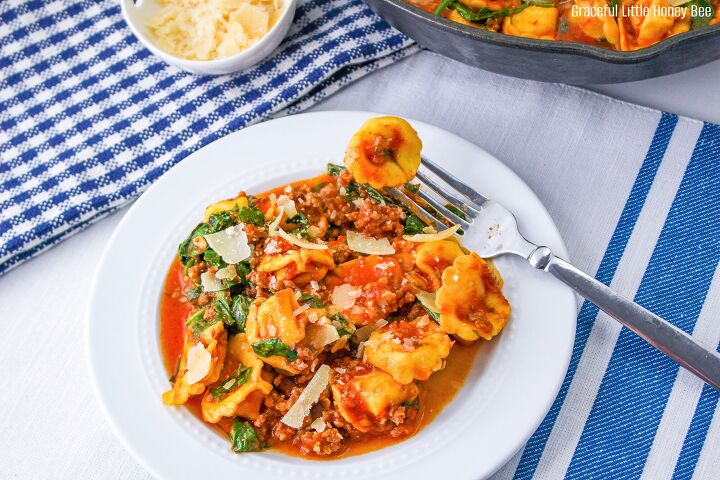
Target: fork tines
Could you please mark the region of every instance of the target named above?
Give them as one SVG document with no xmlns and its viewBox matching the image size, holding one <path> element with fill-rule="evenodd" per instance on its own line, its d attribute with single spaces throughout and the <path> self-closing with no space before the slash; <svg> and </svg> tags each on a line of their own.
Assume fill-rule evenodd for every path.
<svg viewBox="0 0 720 480">
<path fill-rule="evenodd" d="M 416 192 L 406 187 L 401 188 L 389 188 L 388 191 L 399 201 L 407 206 L 427 223 L 433 225 L 439 229 L 444 229 L 450 226 L 458 224 L 465 230 L 469 228 L 487 199 L 452 175 L 425 157 L 422 157 L 421 166 L 428 170 L 432 176 L 420 170 L 416 173 L 416 178 L 420 183 L 420 187 Z"/>
</svg>

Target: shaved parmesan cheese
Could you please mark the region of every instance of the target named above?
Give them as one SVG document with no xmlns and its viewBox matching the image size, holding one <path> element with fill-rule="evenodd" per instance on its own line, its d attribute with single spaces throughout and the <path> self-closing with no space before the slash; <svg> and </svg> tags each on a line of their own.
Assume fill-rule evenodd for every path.
<svg viewBox="0 0 720 480">
<path fill-rule="evenodd" d="M 153 40 L 160 48 L 176 56 L 192 60 L 210 60 L 232 56 L 250 47 L 260 40 L 274 25 L 282 10 L 282 2 L 273 0 L 157 0 L 158 8 L 146 23 Z"/>
<path fill-rule="evenodd" d="M 296 309 L 293 313 L 293 316 L 296 317 L 308 310 L 310 307 L 309 305 L 305 304 Z"/>
<path fill-rule="evenodd" d="M 185 377 L 185 382 L 189 385 L 197 383 L 207 375 L 210 369 L 211 359 L 210 353 L 206 350 L 201 342 L 199 342 L 188 350 L 187 361 L 187 371 Z"/>
<path fill-rule="evenodd" d="M 310 425 L 310 427 L 316 431 L 316 432 L 321 433 L 326 429 L 326 424 L 322 417 L 319 417 L 313 421 Z"/>
<path fill-rule="evenodd" d="M 348 231 L 347 233 L 346 240 L 349 248 L 354 251 L 367 254 L 384 255 L 394 254 L 395 250 L 392 246 L 387 238 L 376 239 L 371 237 L 367 237 L 356 232 Z"/>
<path fill-rule="evenodd" d="M 355 356 L 355 358 L 359 359 L 363 357 L 364 351 L 365 346 L 366 342 L 362 342 L 358 345 L 357 350 Z"/>
<path fill-rule="evenodd" d="M 341 310 L 345 310 L 350 308 L 354 305 L 355 301 L 360 295 L 362 290 L 349 284 L 343 284 L 336 287 L 333 291 L 331 299 L 332 303 Z"/>
<path fill-rule="evenodd" d="M 219 254 L 224 261 L 229 264 L 236 264 L 250 257 L 251 251 L 244 228 L 244 224 L 239 224 L 215 233 L 204 235 L 204 237 L 208 244 L 215 252 Z"/>
<path fill-rule="evenodd" d="M 420 301 L 422 305 L 433 312 L 438 313 L 439 309 L 436 304 L 436 294 L 431 292 L 419 291 L 416 294 L 416 298 Z"/>
<path fill-rule="evenodd" d="M 204 292 L 214 292 L 224 290 L 225 288 L 221 281 L 217 279 L 216 274 L 209 271 L 204 272 L 200 275 L 201 283 Z"/>
<path fill-rule="evenodd" d="M 277 205 L 284 210 L 288 217 L 288 218 L 292 218 L 298 214 L 295 204 L 295 202 L 286 195 L 280 195 L 277 200 Z"/>
<path fill-rule="evenodd" d="M 320 396 L 327 387 L 329 383 L 330 366 L 324 364 L 319 367 L 317 371 L 298 398 L 297 400 L 282 418 L 281 422 L 293 428 L 301 428 L 305 417 L 308 416 L 312 407 L 318 400 Z"/>
<path fill-rule="evenodd" d="M 284 213 L 284 208 L 280 207 L 277 215 L 274 220 L 270 223 L 268 227 L 268 231 L 270 235 L 275 235 L 279 226 L 279 225 L 282 220 Z"/>
<path fill-rule="evenodd" d="M 353 336 L 354 342 L 359 343 L 365 341 L 374 331 L 388 324 L 386 320 L 382 319 L 372 324 L 367 325 L 356 330 Z"/>
<path fill-rule="evenodd" d="M 237 276 L 237 272 L 235 266 L 236 265 L 229 265 L 225 267 L 218 270 L 215 274 L 215 278 L 220 280 L 231 279 L 235 278 Z"/>
<path fill-rule="evenodd" d="M 297 246 L 303 248 L 319 250 L 324 250 L 328 248 L 326 244 L 319 244 L 310 242 L 299 237 L 285 232 L 282 228 L 278 228 L 277 233 L 280 237 Z"/>
<path fill-rule="evenodd" d="M 405 235 L 402 237 L 406 240 L 414 242 L 428 242 L 447 239 L 447 238 L 451 237 L 460 229 L 460 225 L 454 225 L 454 226 L 440 232 L 436 233 L 427 233 L 411 235 Z"/>
<path fill-rule="evenodd" d="M 324 347 L 334 342 L 340 338 L 336 328 L 334 326 L 325 324 L 310 324 L 306 326 L 306 339 L 309 346 L 316 350 L 320 350 Z"/>
</svg>

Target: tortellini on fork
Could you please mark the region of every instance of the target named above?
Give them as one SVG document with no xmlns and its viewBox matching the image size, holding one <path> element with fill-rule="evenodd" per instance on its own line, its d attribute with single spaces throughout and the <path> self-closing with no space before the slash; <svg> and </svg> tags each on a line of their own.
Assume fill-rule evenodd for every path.
<svg viewBox="0 0 720 480">
<path fill-rule="evenodd" d="M 398 117 L 387 116 L 373 118 L 365 122 L 351 139 L 346 150 L 344 163 L 357 182 L 369 184 L 375 188 L 381 188 L 387 186 L 398 186 L 413 179 L 420 164 L 422 143 L 417 133 L 407 121 Z"/>
</svg>

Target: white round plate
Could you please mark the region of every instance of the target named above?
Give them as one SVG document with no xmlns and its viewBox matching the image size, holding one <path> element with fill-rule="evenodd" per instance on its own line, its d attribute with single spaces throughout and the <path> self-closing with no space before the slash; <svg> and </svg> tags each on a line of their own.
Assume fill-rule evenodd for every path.
<svg viewBox="0 0 720 480">
<path fill-rule="evenodd" d="M 454 480 L 485 478 L 498 469 L 523 445 L 547 413 L 565 375 L 574 340 L 576 305 L 573 293 L 551 277 L 514 258 L 501 258 L 495 261 L 505 280 L 504 290 L 512 306 L 512 317 L 500 336 L 483 347 L 461 392 L 431 424 L 409 440 L 375 452 L 332 461 L 311 461 L 268 451 L 239 455 L 231 452 L 229 442 L 184 409 L 163 406 L 160 394 L 170 387 L 160 353 L 158 311 L 163 280 L 178 245 L 198 222 L 206 205 L 244 190 L 255 194 L 280 184 L 321 174 L 328 162 L 341 163 L 347 141 L 367 118 L 377 115 L 363 112 L 325 112 L 292 116 L 260 124 L 224 137 L 191 155 L 160 178 L 130 209 L 112 236 L 97 273 L 88 312 L 86 335 L 89 368 L 97 397 L 113 429 L 129 451 L 156 477 L 172 479 L 198 479 L 210 473 L 216 478 L 291 479 L 450 478 Z M 478 147 L 450 133 L 421 122 L 411 121 L 423 141 L 425 154 L 486 195 L 502 203 L 517 215 L 519 226 L 526 236 L 566 257 L 566 248 L 549 214 L 526 184 L 502 163 Z"/>
</svg>

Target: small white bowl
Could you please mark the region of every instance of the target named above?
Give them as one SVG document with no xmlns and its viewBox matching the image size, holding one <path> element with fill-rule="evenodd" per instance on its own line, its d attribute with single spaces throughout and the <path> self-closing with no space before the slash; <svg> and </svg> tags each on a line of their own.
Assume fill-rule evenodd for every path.
<svg viewBox="0 0 720 480">
<path fill-rule="evenodd" d="M 138 39 L 154 54 L 170 64 L 192 73 L 218 75 L 232 73 L 244 70 L 258 63 L 270 54 L 281 42 L 287 33 L 293 19 L 296 10 L 297 0 L 283 0 L 283 10 L 279 18 L 266 35 L 248 49 L 232 56 L 214 60 L 190 60 L 178 57 L 162 50 L 154 43 L 146 25 L 146 20 L 157 12 L 160 8 L 155 0 L 120 0 L 123 15 L 130 28 Z"/>
</svg>

